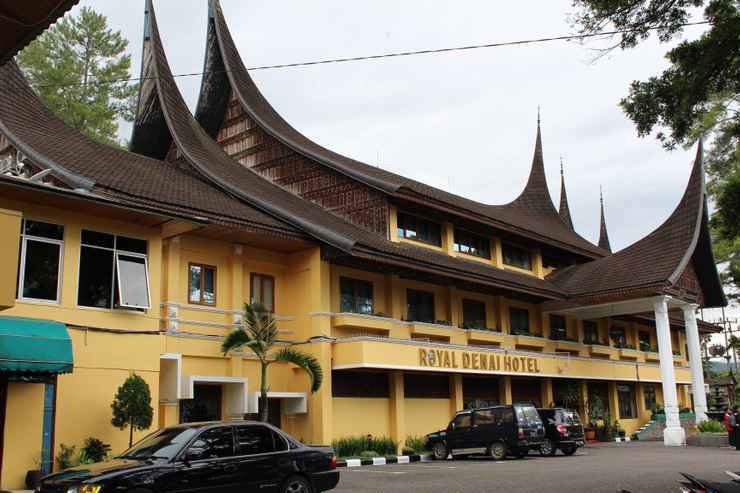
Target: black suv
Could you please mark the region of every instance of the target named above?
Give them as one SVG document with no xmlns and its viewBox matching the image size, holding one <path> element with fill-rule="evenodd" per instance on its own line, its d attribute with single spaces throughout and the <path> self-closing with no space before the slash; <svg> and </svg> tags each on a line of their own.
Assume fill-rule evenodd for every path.
<svg viewBox="0 0 740 493">
<path fill-rule="evenodd" d="M 82 465 L 45 477 L 37 491 L 41 493 L 102 493 L 131 491 L 141 493 L 212 492 L 247 491 L 305 493 L 325 491 L 335 487 L 339 479 L 335 455 L 330 447 L 306 446 L 276 428 L 263 423 L 245 421 L 239 422 L 193 423 L 161 429 L 145 438 L 123 454 L 107 462 Z"/>
<path fill-rule="evenodd" d="M 546 437 L 540 448 L 541 455 L 554 455 L 559 448 L 566 455 L 573 455 L 578 448 L 585 445 L 585 441 L 584 430 L 577 412 L 573 410 L 562 408 L 541 408 L 537 410 L 544 424 Z"/>
<path fill-rule="evenodd" d="M 449 455 L 460 456 L 483 453 L 499 461 L 509 455 L 519 458 L 523 457 L 531 450 L 539 450 L 545 438 L 543 424 L 534 406 L 530 404 L 514 404 L 479 408 L 458 412 L 445 430 L 429 434 L 426 438 L 426 445 L 433 453 L 434 459 L 445 459 Z"/>
</svg>

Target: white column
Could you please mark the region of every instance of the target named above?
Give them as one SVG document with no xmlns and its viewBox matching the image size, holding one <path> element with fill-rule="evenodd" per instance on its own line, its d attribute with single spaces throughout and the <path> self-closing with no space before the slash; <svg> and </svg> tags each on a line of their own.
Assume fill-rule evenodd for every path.
<svg viewBox="0 0 740 493">
<path fill-rule="evenodd" d="M 692 375 L 692 388 L 694 404 L 694 410 L 697 423 L 707 420 L 707 407 L 701 353 L 700 341 L 696 317 L 696 313 L 697 305 L 690 304 L 682 306 L 687 338 L 688 352 Z"/>
<path fill-rule="evenodd" d="M 685 445 L 685 432 L 680 424 L 678 403 L 670 329 L 666 297 L 657 297 L 654 302 L 654 308 L 660 364 L 666 424 L 664 432 L 664 446 L 680 446 Z"/>
</svg>

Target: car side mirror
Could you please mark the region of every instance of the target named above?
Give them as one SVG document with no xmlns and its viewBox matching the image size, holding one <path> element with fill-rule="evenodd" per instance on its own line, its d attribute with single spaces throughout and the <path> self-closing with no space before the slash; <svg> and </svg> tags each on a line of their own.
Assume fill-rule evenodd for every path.
<svg viewBox="0 0 740 493">
<path fill-rule="evenodd" d="M 454 430 L 455 428 L 455 424 L 454 422 L 450 422 L 449 426 L 447 427 L 451 430 Z"/>
</svg>

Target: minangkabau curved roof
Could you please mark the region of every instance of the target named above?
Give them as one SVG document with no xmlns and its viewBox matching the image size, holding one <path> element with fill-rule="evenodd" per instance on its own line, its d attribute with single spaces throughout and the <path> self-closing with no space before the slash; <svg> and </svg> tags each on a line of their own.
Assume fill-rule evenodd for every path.
<svg viewBox="0 0 740 493">
<path fill-rule="evenodd" d="M 687 186 L 681 201 L 667 220 L 647 236 L 613 255 L 587 263 L 564 268 L 550 275 L 547 279 L 563 289 L 571 300 L 584 303 L 623 298 L 639 295 L 666 294 L 684 289 L 680 282 L 683 275 L 695 276 L 703 297 L 703 307 L 725 306 L 727 303 L 715 264 L 709 231 L 703 161 L 703 146 L 700 142 Z"/>
<path fill-rule="evenodd" d="M 50 169 L 71 188 L 86 190 L 91 198 L 97 195 L 115 198 L 166 214 L 171 213 L 180 217 L 184 215 L 236 227 L 263 228 L 293 236 L 306 237 L 299 230 L 228 196 L 202 179 L 182 169 L 174 163 L 166 163 L 94 141 L 68 126 L 46 108 L 31 88 L 15 63 L 11 61 L 0 68 L 0 85 L 5 89 L 0 100 L 0 131 L 17 150 L 43 169 Z"/>
<path fill-rule="evenodd" d="M 145 37 L 143 79 L 152 82 L 141 88 L 139 110 L 147 111 L 147 115 L 138 115 L 133 128 L 132 150 L 147 155 L 169 155 L 173 153 L 185 162 L 193 174 L 200 176 L 226 193 L 278 220 L 286 221 L 324 244 L 331 246 L 347 255 L 416 269 L 551 299 L 562 298 L 561 293 L 548 282 L 534 276 L 497 268 L 493 266 L 450 256 L 443 253 L 403 243 L 395 243 L 352 224 L 320 207 L 285 190 L 229 157 L 198 123 L 190 112 L 174 80 L 164 51 L 151 0 L 147 0 L 147 24 Z M 161 143 L 150 141 L 145 134 L 151 128 L 161 129 L 158 135 L 175 148 L 166 150 Z"/>
<path fill-rule="evenodd" d="M 237 97 L 246 113 L 268 134 L 292 150 L 322 165 L 392 196 L 422 202 L 427 205 L 466 215 L 473 219 L 514 234 L 519 234 L 589 258 L 598 258 L 608 254 L 577 234 L 562 220 L 552 202 L 546 183 L 542 153 L 541 133 L 538 125 L 533 163 L 527 185 L 519 197 L 510 203 L 503 205 L 488 205 L 464 198 L 333 152 L 307 138 L 282 118 L 262 94 L 252 79 L 234 43 L 218 0 L 210 0 L 210 13 L 204 69 L 205 73 L 195 117 L 211 137 L 215 137 L 223 118 L 231 89 Z"/>
</svg>

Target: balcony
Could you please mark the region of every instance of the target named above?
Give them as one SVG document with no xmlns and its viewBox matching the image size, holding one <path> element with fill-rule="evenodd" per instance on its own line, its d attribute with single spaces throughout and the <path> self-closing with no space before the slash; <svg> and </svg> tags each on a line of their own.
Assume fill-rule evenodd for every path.
<svg viewBox="0 0 740 493">
<path fill-rule="evenodd" d="M 452 334 L 453 328 L 450 324 L 440 323 L 413 321 L 412 322 L 408 322 L 410 326 L 410 333 L 412 338 L 419 339 L 427 338 L 433 341 L 448 342 Z"/>
<path fill-rule="evenodd" d="M 646 363 L 647 362 L 659 362 L 660 360 L 659 354 L 658 354 L 657 350 L 655 351 L 650 350 L 652 351 L 644 351 Z"/>
<path fill-rule="evenodd" d="M 555 349 L 559 351 L 579 352 L 584 348 L 577 340 L 565 338 L 561 340 L 556 340 L 555 345 Z"/>
<path fill-rule="evenodd" d="M 511 334 L 513 337 L 515 347 L 523 349 L 535 349 L 542 350 L 546 347 L 547 341 L 542 335 L 531 333 L 529 331 L 517 330 L 512 330 Z"/>
<path fill-rule="evenodd" d="M 602 356 L 610 357 L 618 355 L 618 349 L 614 348 L 610 346 L 605 342 L 593 341 L 585 342 L 585 344 L 589 344 L 589 353 L 593 356 Z"/>
<path fill-rule="evenodd" d="M 482 328 L 470 326 L 460 327 L 467 332 L 468 344 L 485 343 L 489 343 L 502 344 L 506 337 L 500 330 L 492 328 Z"/>
<path fill-rule="evenodd" d="M 393 319 L 385 316 L 365 314 L 345 312 L 336 314 L 332 316 L 332 325 L 334 328 L 355 330 L 360 333 L 363 332 L 368 332 L 382 334 L 387 334 L 392 330 L 394 323 Z"/>
</svg>

